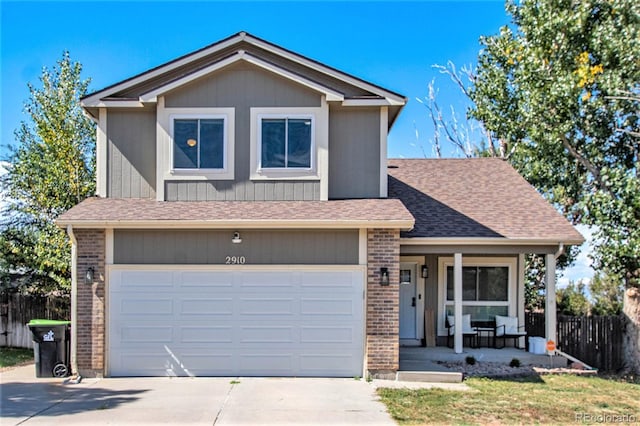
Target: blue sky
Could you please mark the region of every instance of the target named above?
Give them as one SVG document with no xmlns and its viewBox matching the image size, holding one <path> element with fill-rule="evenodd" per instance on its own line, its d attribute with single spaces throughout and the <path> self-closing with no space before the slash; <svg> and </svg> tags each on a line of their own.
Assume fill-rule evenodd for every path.
<svg viewBox="0 0 640 426">
<path fill-rule="evenodd" d="M 27 83 L 37 84 L 43 66 L 52 67 L 65 50 L 69 50 L 72 59 L 83 64 L 83 75 L 92 79 L 90 90 L 97 90 L 241 31 L 245 31 L 359 77 L 405 95 L 409 101 L 389 135 L 389 157 L 422 157 L 422 150 L 416 144 L 416 128 L 426 153 L 431 154 L 430 138 L 433 130 L 424 106 L 414 100 L 428 95 L 427 85 L 435 77 L 439 88 L 438 102 L 445 108 L 452 104 L 461 115 L 467 103 L 456 87 L 431 66 L 452 61 L 459 66 L 474 63 L 478 52 L 480 35 L 493 35 L 508 22 L 503 1 L 420 1 L 398 2 L 371 1 L 279 2 L 222 2 L 120 1 L 104 2 L 82 1 L 58 2 L 12 1 L 0 0 L 0 100 L 0 159 L 6 159 L 6 145 L 14 142 L 13 132 L 24 118 L 23 104 L 29 95 Z M 455 152 L 445 146 L 445 156 L 456 156 Z M 583 269 L 574 279 L 586 277 Z"/>
</svg>

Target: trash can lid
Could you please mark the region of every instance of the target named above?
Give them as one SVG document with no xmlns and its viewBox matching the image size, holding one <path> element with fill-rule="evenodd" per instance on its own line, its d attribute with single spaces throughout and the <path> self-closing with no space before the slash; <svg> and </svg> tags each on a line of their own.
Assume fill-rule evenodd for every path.
<svg viewBox="0 0 640 426">
<path fill-rule="evenodd" d="M 68 325 L 71 323 L 70 321 L 60 320 L 38 319 L 33 319 L 27 324 L 30 325 L 39 326 L 37 325 L 45 326 Z"/>
</svg>

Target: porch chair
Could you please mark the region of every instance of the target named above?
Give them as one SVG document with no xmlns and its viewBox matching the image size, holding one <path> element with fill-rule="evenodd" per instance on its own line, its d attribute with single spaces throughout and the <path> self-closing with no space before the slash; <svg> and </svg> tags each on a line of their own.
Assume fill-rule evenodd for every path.
<svg viewBox="0 0 640 426">
<path fill-rule="evenodd" d="M 462 316 L 462 324 L 463 344 L 464 346 L 464 340 L 467 339 L 470 347 L 474 348 L 478 347 L 477 343 L 477 339 L 478 333 L 476 329 L 471 326 L 471 314 L 467 314 Z M 452 339 L 455 334 L 455 321 L 453 315 L 447 315 L 446 319 L 447 337 L 447 346 L 453 348 Z"/>
<path fill-rule="evenodd" d="M 502 346 L 499 348 L 504 348 L 506 345 L 506 339 L 514 339 L 514 347 L 517 347 L 516 340 L 522 337 L 526 337 L 527 333 L 524 329 L 525 326 L 518 326 L 518 317 L 502 316 L 496 314 L 495 319 L 494 348 L 498 348 L 497 343 L 498 338 L 502 338 L 503 342 Z"/>
</svg>

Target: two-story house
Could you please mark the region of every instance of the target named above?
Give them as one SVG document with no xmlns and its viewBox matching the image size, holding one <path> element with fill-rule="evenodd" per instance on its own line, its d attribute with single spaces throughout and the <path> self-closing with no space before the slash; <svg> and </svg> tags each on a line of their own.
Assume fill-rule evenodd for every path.
<svg viewBox="0 0 640 426">
<path fill-rule="evenodd" d="M 445 160 L 387 160 L 387 134 L 407 100 L 402 96 L 243 32 L 86 96 L 81 105 L 97 124 L 97 196 L 86 200 L 59 217 L 58 224 L 66 228 L 72 240 L 72 367 L 83 375 L 130 376 L 358 376 L 398 370 L 399 344 L 445 343 L 445 316 L 468 314 L 479 320 L 505 314 L 524 316 L 524 253 L 546 253 L 552 270 L 559 247 L 582 242 L 582 237 L 506 163 L 497 159 Z M 456 331 L 454 351 L 462 351 L 462 334 Z M 553 273 L 547 283 L 553 291 Z"/>
</svg>

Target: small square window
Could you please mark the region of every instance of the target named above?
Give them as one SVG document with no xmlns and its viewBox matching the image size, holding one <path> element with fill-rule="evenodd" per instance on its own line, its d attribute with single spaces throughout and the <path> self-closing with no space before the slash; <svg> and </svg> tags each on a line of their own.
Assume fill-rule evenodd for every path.
<svg viewBox="0 0 640 426">
<path fill-rule="evenodd" d="M 194 119 L 175 119 L 173 123 L 173 169 L 224 169 L 225 163 L 225 141 L 224 134 L 225 124 L 223 118 L 209 118 L 205 119 L 193 118 Z"/>
<path fill-rule="evenodd" d="M 261 146 L 260 150 L 261 168 L 278 168 L 282 169 L 297 168 L 307 169 L 311 168 L 312 144 L 312 130 L 313 124 L 311 118 L 296 118 L 285 117 L 281 118 L 261 118 Z"/>
</svg>

